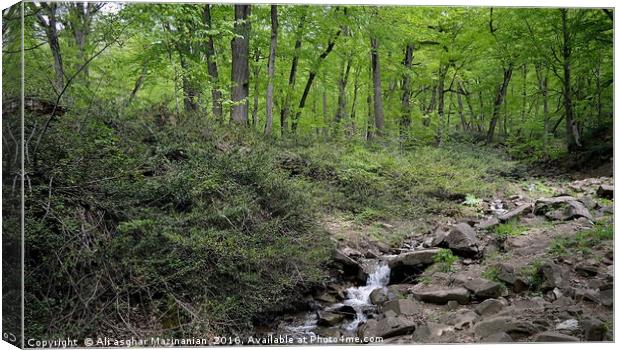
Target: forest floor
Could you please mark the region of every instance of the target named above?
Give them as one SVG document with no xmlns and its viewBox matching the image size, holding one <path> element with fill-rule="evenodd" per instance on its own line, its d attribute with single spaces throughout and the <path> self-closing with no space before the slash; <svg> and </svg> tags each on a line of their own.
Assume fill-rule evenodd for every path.
<svg viewBox="0 0 620 350">
<path fill-rule="evenodd" d="M 611 173 L 607 167 L 593 172 L 555 176 L 527 176 L 508 180 L 488 197 L 446 198 L 443 209 L 416 218 L 395 215 L 389 218 L 361 220 L 345 212 L 334 211 L 324 214 L 321 223 L 337 246 L 330 272 L 331 281 L 313 292 L 311 310 L 278 318 L 268 329 L 278 334 L 309 337 L 312 343 L 352 342 L 345 337 L 358 336 L 357 342 L 414 343 L 447 343 L 541 341 L 600 341 L 613 340 L 613 178 L 599 175 Z M 389 279 L 378 282 L 380 266 L 388 266 Z"/>
</svg>

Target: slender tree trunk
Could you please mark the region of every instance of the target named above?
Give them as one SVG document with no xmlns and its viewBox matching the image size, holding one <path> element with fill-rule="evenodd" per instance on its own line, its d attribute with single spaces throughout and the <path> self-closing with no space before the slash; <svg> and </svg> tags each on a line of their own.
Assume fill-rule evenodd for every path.
<svg viewBox="0 0 620 350">
<path fill-rule="evenodd" d="M 236 123 L 243 124 L 248 124 L 248 115 L 249 103 L 248 99 L 249 91 L 249 61 L 248 63 L 250 24 L 248 18 L 251 11 L 251 5 L 234 5 L 235 18 L 234 31 L 236 35 L 231 42 L 232 60 L 231 79 L 232 83 L 231 94 L 232 105 L 231 110 L 231 120 Z"/>
<path fill-rule="evenodd" d="M 537 67 L 537 75 L 539 84 L 539 88 L 542 96 L 543 102 L 543 144 L 546 150 L 547 145 L 549 129 L 549 118 L 548 95 L 548 79 L 546 69 L 541 65 Z"/>
<path fill-rule="evenodd" d="M 349 55 L 346 60 L 343 61 L 343 66 L 340 72 L 340 75 L 338 83 L 338 90 L 339 88 L 337 111 L 335 115 L 335 121 L 337 125 L 346 117 L 346 107 L 347 103 L 346 98 L 346 88 L 348 81 L 350 72 L 351 64 L 351 60 Z"/>
<path fill-rule="evenodd" d="M 327 48 L 323 51 L 319 57 L 310 73 L 306 84 L 296 113 L 291 125 L 292 131 L 295 132 L 297 128 L 301 113 L 304 107 L 309 93 L 314 80 L 315 80 L 318 69 L 321 64 L 333 49 L 337 38 L 339 37 L 342 31 L 338 30 L 336 34 L 328 43 Z"/>
<path fill-rule="evenodd" d="M 572 102 L 571 81 L 571 56 L 572 52 L 571 41 L 567 20 L 568 13 L 568 9 L 560 9 L 562 20 L 563 46 L 562 47 L 563 69 L 563 101 L 565 113 L 566 131 L 566 136 L 567 148 L 569 152 L 573 152 L 581 147 L 579 132 L 575 120 Z"/>
<path fill-rule="evenodd" d="M 373 111 L 373 94 L 374 92 L 372 84 L 368 84 L 367 105 L 367 114 L 368 112 L 366 135 L 366 140 L 369 141 L 373 139 L 374 137 L 375 120 Z M 372 81 L 373 77 L 372 56 L 371 53 L 370 63 L 368 73 L 369 71 L 369 81 Z"/>
<path fill-rule="evenodd" d="M 257 124 L 258 120 L 259 98 L 259 79 L 261 72 L 261 67 L 259 63 L 260 61 L 260 52 L 259 48 L 256 48 L 254 55 L 255 64 L 252 70 L 253 72 L 252 77 L 253 75 L 253 89 L 254 87 L 253 96 L 253 103 L 251 124 L 254 129 Z"/>
<path fill-rule="evenodd" d="M 145 63 L 142 68 L 141 74 L 136 81 L 128 99 L 125 106 L 129 106 L 132 102 L 140 89 L 142 86 L 146 77 L 147 72 L 147 68 L 146 63 Z"/>
<path fill-rule="evenodd" d="M 217 65 L 213 34 L 208 34 L 206 45 L 206 54 L 208 74 L 210 78 L 212 86 L 212 112 L 215 118 L 218 122 L 222 122 L 222 94 L 219 88 L 219 77 Z M 204 8 L 204 21 L 205 25 L 209 31 L 213 30 L 211 15 L 210 10 L 211 5 L 206 4 Z"/>
<path fill-rule="evenodd" d="M 53 83 L 56 92 L 59 93 L 63 89 L 65 80 L 65 75 L 62 56 L 58 36 L 57 3 L 41 3 L 41 6 L 44 11 L 38 12 L 36 16 L 39 23 L 44 29 L 53 58 L 54 62 L 55 79 Z"/>
<path fill-rule="evenodd" d="M 503 80 L 499 87 L 498 86 L 497 91 L 493 106 L 493 110 L 489 127 L 487 134 L 487 138 L 486 142 L 489 144 L 493 142 L 494 134 L 497 122 L 500 116 L 501 109 L 507 90 L 512 74 L 514 64 L 510 63 L 507 69 L 504 69 Z"/>
<path fill-rule="evenodd" d="M 413 52 L 414 48 L 413 43 L 408 43 L 406 47 L 405 53 L 405 57 L 403 63 L 405 70 L 402 81 L 402 88 L 403 92 L 401 102 L 402 108 L 402 112 L 400 123 L 400 129 L 401 139 L 405 135 L 411 125 L 411 107 L 410 103 L 411 93 L 411 70 L 413 58 Z"/>
<path fill-rule="evenodd" d="M 302 45 L 302 38 L 306 15 L 304 11 L 297 28 L 295 45 L 294 46 L 294 52 L 292 60 L 288 83 L 288 88 L 285 93 L 285 97 L 280 116 L 281 134 L 284 135 L 288 132 L 288 121 L 291 110 L 291 100 L 295 87 L 297 70 L 300 50 Z"/>
<path fill-rule="evenodd" d="M 378 51 L 378 41 L 376 37 L 371 37 L 371 59 L 372 69 L 373 91 L 373 105 L 375 125 L 377 135 L 381 136 L 384 128 L 384 120 L 383 107 L 381 83 L 381 78 L 380 61 Z"/>
<path fill-rule="evenodd" d="M 356 111 L 358 95 L 359 85 L 359 79 L 360 69 L 356 69 L 354 85 L 350 116 L 349 117 L 350 119 L 349 136 L 351 136 L 355 134 L 356 124 Z"/>
<path fill-rule="evenodd" d="M 179 57 L 182 70 L 182 80 L 183 98 L 184 112 L 194 112 L 198 111 L 198 106 L 197 99 L 198 95 L 192 85 L 188 72 L 189 68 L 187 63 L 186 58 L 182 50 L 178 50 Z"/>
<path fill-rule="evenodd" d="M 448 70 L 448 66 L 442 63 L 439 68 L 438 78 L 437 93 L 437 108 L 439 121 L 438 132 L 438 141 L 441 145 L 443 138 L 443 127 L 445 115 L 444 116 L 445 102 L 445 78 L 447 74 Z"/>
<path fill-rule="evenodd" d="M 271 5 L 271 35 L 270 52 L 268 62 L 268 83 L 266 101 L 266 123 L 264 131 L 265 135 L 270 135 L 272 130 L 273 118 L 273 89 L 274 91 L 273 83 L 275 72 L 275 68 L 277 45 L 278 22 L 277 5 Z"/>
<path fill-rule="evenodd" d="M 427 118 L 424 119 L 423 124 L 426 128 L 430 125 L 431 119 L 431 115 L 435 109 L 436 107 L 437 86 L 432 84 L 431 89 L 431 97 L 427 110 L 426 109 Z"/>
<path fill-rule="evenodd" d="M 468 128 L 464 113 L 463 101 L 462 100 L 462 90 L 458 90 L 460 91 L 457 94 L 457 102 L 458 112 L 460 117 L 462 130 L 465 132 Z"/>
</svg>

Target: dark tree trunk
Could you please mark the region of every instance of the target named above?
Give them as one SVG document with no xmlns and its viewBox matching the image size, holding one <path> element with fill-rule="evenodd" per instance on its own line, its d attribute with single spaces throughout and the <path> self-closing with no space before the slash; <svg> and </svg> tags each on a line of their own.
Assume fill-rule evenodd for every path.
<svg viewBox="0 0 620 350">
<path fill-rule="evenodd" d="M 189 69 L 187 63 L 186 58 L 182 50 L 178 50 L 182 71 L 182 82 L 183 96 L 184 108 L 185 112 L 194 112 L 198 111 L 198 104 L 197 102 L 198 94 L 194 88 L 188 74 Z"/>
<path fill-rule="evenodd" d="M 219 77 L 217 65 L 213 34 L 209 34 L 207 38 L 206 47 L 206 56 L 208 73 L 212 84 L 212 113 L 218 122 L 222 122 L 222 94 L 219 88 L 219 83 L 218 81 Z M 208 30 L 213 30 L 210 9 L 211 5 L 207 4 L 204 8 L 204 22 Z"/>
<path fill-rule="evenodd" d="M 436 107 L 437 86 L 436 85 L 432 85 L 431 90 L 431 96 L 427 110 L 426 109 L 427 118 L 424 119 L 423 124 L 426 128 L 430 125 L 431 119 L 431 115 L 435 109 Z"/>
<path fill-rule="evenodd" d="M 406 47 L 405 53 L 405 57 L 403 63 L 405 69 L 405 73 L 403 74 L 402 87 L 403 91 L 401 103 L 402 105 L 402 112 L 400 123 L 400 132 L 402 138 L 410 127 L 411 123 L 411 107 L 410 103 L 411 93 L 411 75 L 410 77 L 412 63 L 413 59 L 413 52 L 414 48 L 413 43 L 408 43 Z"/>
<path fill-rule="evenodd" d="M 275 68 L 277 45 L 278 22 L 277 5 L 271 5 L 271 35 L 270 52 L 268 62 L 268 83 L 266 101 L 266 122 L 264 131 L 265 135 L 270 135 L 272 130 L 273 118 L 273 92 L 274 88 L 273 83 L 275 72 Z"/>
<path fill-rule="evenodd" d="M 53 84 L 56 91 L 58 93 L 63 90 L 65 79 L 65 75 L 61 51 L 58 36 L 57 23 L 58 25 L 57 14 L 57 10 L 58 6 L 57 3 L 43 3 L 41 5 L 43 11 L 37 13 L 37 20 L 44 29 L 53 58 L 54 62 L 55 78 Z"/>
<path fill-rule="evenodd" d="M 371 37 L 371 60 L 372 70 L 373 92 L 373 105 L 376 133 L 379 137 L 383 132 L 384 126 L 384 120 L 383 107 L 381 83 L 381 78 L 380 61 L 378 53 L 378 41 L 376 37 Z"/>
<path fill-rule="evenodd" d="M 341 30 L 338 30 L 335 36 L 329 41 L 326 49 L 322 52 L 312 70 L 310 71 L 309 76 L 302 95 L 297 111 L 291 125 L 292 131 L 295 132 L 297 128 L 301 113 L 304 107 L 309 93 L 314 80 L 315 80 L 318 68 L 325 59 L 333 49 L 337 38 L 341 35 Z"/>
<path fill-rule="evenodd" d="M 443 143 L 442 142 L 443 136 L 443 132 L 445 113 L 444 114 L 445 106 L 445 78 L 447 74 L 448 70 L 448 66 L 442 63 L 439 68 L 438 76 L 437 95 L 437 109 L 439 121 L 438 131 L 437 135 L 439 144 Z"/>
<path fill-rule="evenodd" d="M 571 56 L 572 52 L 571 41 L 571 35 L 570 35 L 567 21 L 568 9 L 560 9 L 562 20 L 563 46 L 562 47 L 563 71 L 563 103 L 565 112 L 566 132 L 566 136 L 567 148 L 569 152 L 573 152 L 580 148 L 581 146 L 579 131 L 575 122 L 572 100 L 571 83 Z"/>
<path fill-rule="evenodd" d="M 351 65 L 351 61 L 350 56 L 343 62 L 343 66 L 341 70 L 338 85 L 339 92 L 338 95 L 338 100 L 337 111 L 335 117 L 335 121 L 337 125 L 342 119 L 346 118 L 346 107 L 347 103 L 346 98 L 346 87 L 348 82 L 350 71 Z"/>
<path fill-rule="evenodd" d="M 231 42 L 232 59 L 231 80 L 232 84 L 231 93 L 232 106 L 231 109 L 231 120 L 236 123 L 243 124 L 247 124 L 248 120 L 249 100 L 248 102 L 249 88 L 249 64 L 248 60 L 249 48 L 249 44 L 250 24 L 248 20 L 251 10 L 251 5 L 234 5 L 235 18 L 234 29 L 235 37 Z"/>
<path fill-rule="evenodd" d="M 254 129 L 257 124 L 258 117 L 259 101 L 259 85 L 258 83 L 261 70 L 260 61 L 260 51 L 257 47 L 254 53 L 255 64 L 252 70 L 253 72 L 253 85 L 254 89 L 253 94 L 253 103 L 251 124 Z"/>
<path fill-rule="evenodd" d="M 291 99 L 294 91 L 296 80 L 297 69 L 299 57 L 299 53 L 302 45 L 302 38 L 305 21 L 305 13 L 303 13 L 297 28 L 296 39 L 294 47 L 294 51 L 288 83 L 288 88 L 285 93 L 285 97 L 280 116 L 281 134 L 284 135 L 288 132 L 288 119 L 290 115 L 290 111 Z"/>
<path fill-rule="evenodd" d="M 351 106 L 350 119 L 349 136 L 351 136 L 355 134 L 356 124 L 356 109 L 358 96 L 359 84 L 359 77 L 360 71 L 361 70 L 357 69 L 355 75 L 352 103 Z"/>
<path fill-rule="evenodd" d="M 539 86 L 540 92 L 542 96 L 543 102 L 543 144 L 546 149 L 549 130 L 549 118 L 548 95 L 548 79 L 546 69 L 541 65 L 536 67 L 537 71 L 536 70 Z"/>
<path fill-rule="evenodd" d="M 494 101 L 492 115 L 487 134 L 487 138 L 486 142 L 489 144 L 493 142 L 494 134 L 498 119 L 500 118 L 501 107 L 503 103 L 512 74 L 514 64 L 510 63 L 507 69 L 504 69 L 503 80 L 499 87 L 497 89 L 496 96 Z"/>
</svg>

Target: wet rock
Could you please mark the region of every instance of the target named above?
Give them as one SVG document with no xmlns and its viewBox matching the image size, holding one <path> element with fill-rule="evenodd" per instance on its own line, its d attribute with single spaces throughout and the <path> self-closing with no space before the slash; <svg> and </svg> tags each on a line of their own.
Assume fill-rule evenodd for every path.
<svg viewBox="0 0 620 350">
<path fill-rule="evenodd" d="M 485 299 L 492 298 L 496 298 L 500 296 L 502 291 L 502 287 L 499 283 L 480 278 L 468 281 L 465 285 L 465 287 L 472 292 L 475 298 L 480 300 Z"/>
<path fill-rule="evenodd" d="M 478 314 L 484 317 L 493 315 L 499 313 L 504 307 L 503 303 L 496 299 L 487 299 L 479 304 L 475 309 Z"/>
<path fill-rule="evenodd" d="M 584 337 L 586 341 L 602 341 L 606 339 L 606 335 L 608 331 L 607 326 L 601 321 L 595 318 L 589 318 L 583 321 L 583 325 Z"/>
<path fill-rule="evenodd" d="M 338 338 L 342 335 L 341 334 L 340 330 L 337 328 L 317 327 L 312 331 L 316 334 L 322 337 Z"/>
<path fill-rule="evenodd" d="M 367 279 L 368 275 L 364 270 L 360 264 L 340 250 L 336 249 L 333 255 L 333 261 L 337 263 L 342 266 L 343 272 L 347 277 L 351 277 L 363 283 L 365 283 Z"/>
<path fill-rule="evenodd" d="M 426 266 L 431 265 L 434 257 L 440 250 L 436 248 L 428 249 L 404 253 L 393 257 L 388 260 L 388 265 L 390 268 L 390 282 L 393 283 L 409 282 L 414 280 L 416 276 L 420 274 Z"/>
<path fill-rule="evenodd" d="M 564 331 L 571 332 L 575 331 L 579 328 L 579 324 L 578 320 L 574 319 L 568 319 L 556 325 L 555 329 L 558 331 Z"/>
<path fill-rule="evenodd" d="M 410 316 L 418 314 L 420 310 L 420 306 L 417 302 L 410 299 L 400 299 L 394 300 L 388 302 L 383 305 L 382 310 L 385 312 L 390 310 L 396 313 L 396 315 L 405 315 Z"/>
<path fill-rule="evenodd" d="M 562 334 L 562 333 L 548 331 L 537 334 L 534 338 L 534 342 L 580 342 L 579 338 L 574 337 L 569 335 Z"/>
<path fill-rule="evenodd" d="M 454 300 L 458 302 L 462 305 L 469 303 L 470 298 L 470 294 L 468 290 L 461 287 L 456 288 L 440 289 L 428 289 L 424 290 L 412 291 L 413 296 L 420 301 L 437 304 L 446 304 L 449 300 Z"/>
<path fill-rule="evenodd" d="M 512 210 L 499 216 L 498 218 L 501 222 L 505 222 L 517 217 L 521 217 L 522 216 L 530 213 L 533 211 L 533 207 L 531 203 L 527 203 L 519 206 Z"/>
<path fill-rule="evenodd" d="M 345 319 L 354 319 L 356 315 L 356 311 L 352 306 L 348 305 L 343 305 L 336 309 L 335 312 L 344 316 Z"/>
<path fill-rule="evenodd" d="M 562 267 L 553 263 L 549 262 L 540 266 L 539 272 L 542 278 L 542 282 L 541 287 L 542 290 L 551 290 L 557 287 L 561 289 L 568 287 L 568 282 L 566 278 L 566 273 Z"/>
<path fill-rule="evenodd" d="M 386 302 L 388 301 L 388 293 L 387 288 L 377 288 L 370 293 L 370 300 L 373 305 L 381 305 Z"/>
<path fill-rule="evenodd" d="M 501 332 L 505 332 L 513 337 L 526 337 L 536 333 L 539 331 L 537 326 L 529 322 L 517 320 L 507 316 L 499 316 L 487 319 L 478 322 L 474 327 L 474 332 L 477 337 L 484 338 L 493 334 Z"/>
<path fill-rule="evenodd" d="M 318 318 L 317 325 L 321 326 L 328 327 L 334 326 L 340 323 L 345 319 L 345 315 L 340 313 L 325 311 L 319 311 L 318 314 Z"/>
<path fill-rule="evenodd" d="M 474 229 L 466 223 L 460 223 L 452 227 L 450 231 L 444 239 L 445 244 L 451 249 L 457 253 L 468 256 L 476 255 L 478 251 L 479 242 L 476 236 Z"/>
<path fill-rule="evenodd" d="M 331 294 L 327 293 L 324 293 L 314 298 L 317 300 L 325 303 L 332 304 L 337 302 L 337 300 L 335 296 Z"/>
<path fill-rule="evenodd" d="M 512 337 L 506 333 L 504 332 L 497 332 L 481 339 L 480 341 L 484 343 L 499 343 L 512 342 L 514 341 Z"/>
<path fill-rule="evenodd" d="M 597 192 L 596 192 L 599 197 L 609 199 L 613 199 L 614 191 L 614 187 L 609 185 L 600 185 L 597 190 Z"/>
<path fill-rule="evenodd" d="M 396 256 L 389 259 L 388 264 L 391 269 L 402 265 L 409 266 L 416 266 L 416 267 L 433 264 L 434 260 L 434 256 L 441 250 L 439 249 L 427 249 L 400 254 Z"/>
</svg>

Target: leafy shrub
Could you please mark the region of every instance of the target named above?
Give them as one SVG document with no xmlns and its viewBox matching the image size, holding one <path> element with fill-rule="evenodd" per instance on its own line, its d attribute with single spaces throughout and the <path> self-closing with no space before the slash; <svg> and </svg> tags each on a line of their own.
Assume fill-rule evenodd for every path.
<svg viewBox="0 0 620 350">
<path fill-rule="evenodd" d="M 434 261 L 439 267 L 442 272 L 450 272 L 453 270 L 453 266 L 456 261 L 458 261 L 458 257 L 454 256 L 451 250 L 443 248 L 433 257 Z"/>
<path fill-rule="evenodd" d="M 518 236 L 522 234 L 527 230 L 524 226 L 519 224 L 518 221 L 513 219 L 501 224 L 497 225 L 495 229 L 495 234 L 500 240 L 504 240 L 509 237 L 513 237 Z"/>
</svg>

